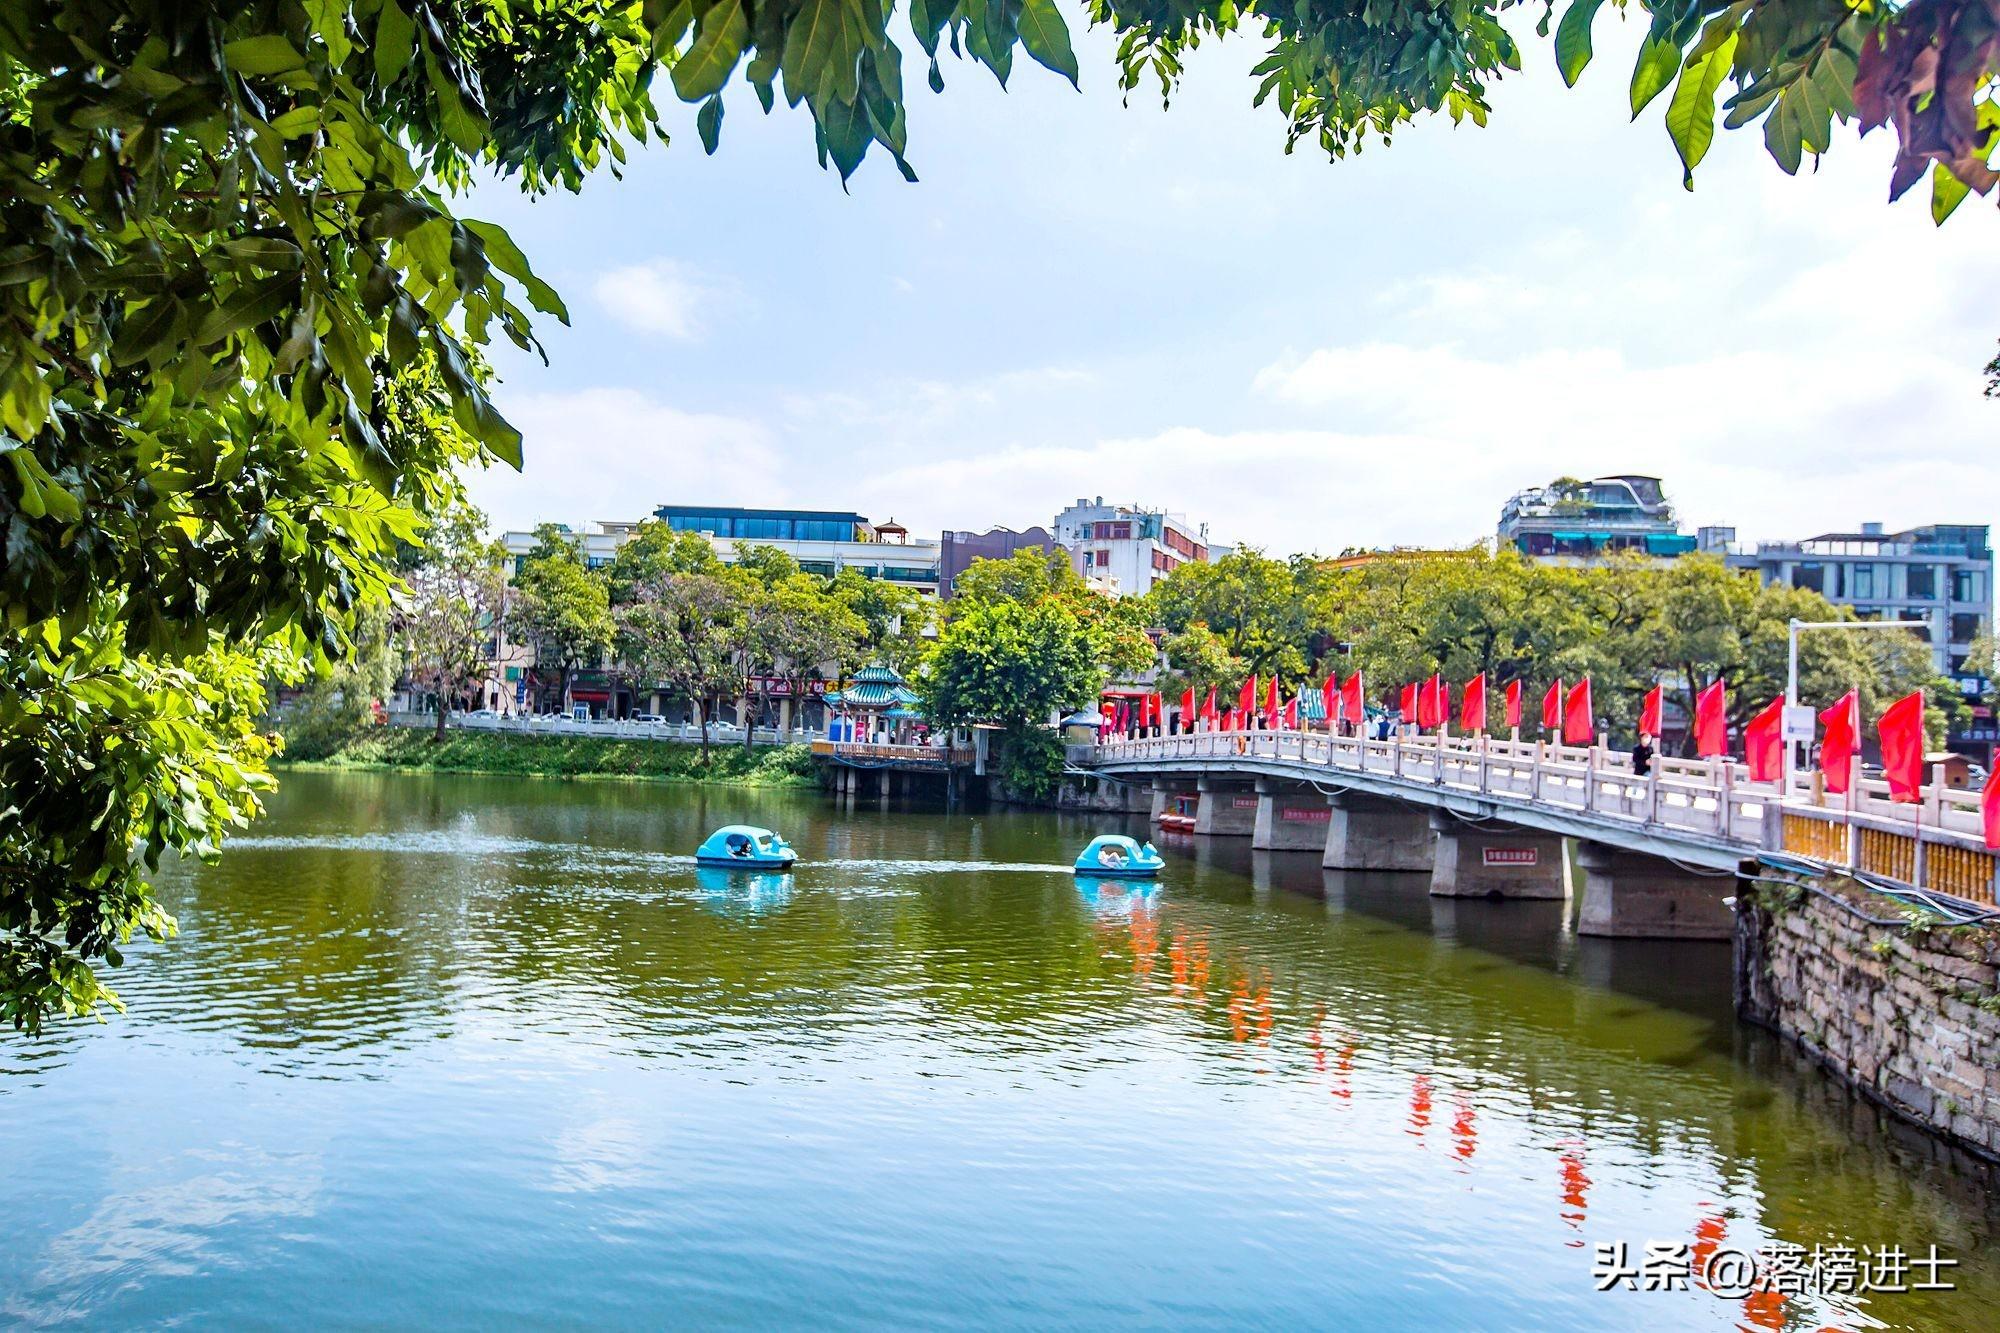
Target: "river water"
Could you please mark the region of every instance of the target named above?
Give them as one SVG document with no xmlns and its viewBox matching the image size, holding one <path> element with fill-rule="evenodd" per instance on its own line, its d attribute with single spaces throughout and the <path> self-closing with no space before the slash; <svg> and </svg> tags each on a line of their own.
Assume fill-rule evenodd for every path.
<svg viewBox="0 0 2000 1333">
<path fill-rule="evenodd" d="M 451 777 L 290 774 L 266 819 L 215 867 L 170 870 L 162 886 L 181 936 L 133 951 L 116 978 L 130 1012 L 0 1043 L 1 1322 L 91 1325 L 906 1325 L 1550 1328 L 2000 1327 L 1992 1181 L 1847 1097 L 1777 1044 L 1730 1021 L 1728 946 L 1577 940 L 1560 904 L 1432 902 L 1421 877 L 1322 873 L 1315 858 L 1175 840 L 1156 890 L 1078 883 L 1063 867 L 1105 818 L 836 806 L 813 794 Z M 1961 1261 L 1905 1277 L 1955 1283 L 1954 1291 L 1847 1293 L 1838 1249 L 1804 1292 L 1719 1290 L 1673 1281 L 1679 1259 L 1776 1245 L 1886 1247 Z M 739 820 L 778 827 L 804 857 L 791 879 L 738 881 L 697 871 L 688 855 L 710 826 Z M 1598 1290 L 1601 1244 L 1640 1266 L 1649 1242 L 1667 1247 L 1666 1290 Z"/>
</svg>

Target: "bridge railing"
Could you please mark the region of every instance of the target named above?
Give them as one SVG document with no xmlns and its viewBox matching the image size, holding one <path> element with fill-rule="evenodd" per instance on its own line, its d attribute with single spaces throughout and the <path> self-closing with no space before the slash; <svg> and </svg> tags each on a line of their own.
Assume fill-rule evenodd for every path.
<svg viewBox="0 0 2000 1333">
<path fill-rule="evenodd" d="M 1980 903 L 1993 904 L 2000 861 L 1985 847 L 1978 791 L 1932 784 L 1915 804 L 1892 801 L 1884 780 L 1859 778 L 1849 794 L 1826 794 L 1809 774 L 1796 776 L 1788 790 L 1775 782 L 1752 782 L 1745 766 L 1720 759 L 1658 758 L 1644 777 L 1632 773 L 1627 757 L 1612 750 L 1469 736 L 1410 736 L 1381 740 L 1292 731 L 1251 731 L 1110 740 L 1084 749 L 1092 762 L 1128 760 L 1277 760 L 1319 771 L 1330 785 L 1349 773 L 1521 802 L 1723 843 L 1746 850 L 1782 850 Z"/>
</svg>

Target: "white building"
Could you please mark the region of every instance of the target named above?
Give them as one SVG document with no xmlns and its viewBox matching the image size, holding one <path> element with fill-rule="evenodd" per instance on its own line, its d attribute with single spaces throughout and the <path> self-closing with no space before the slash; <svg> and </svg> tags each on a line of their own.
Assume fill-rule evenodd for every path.
<svg viewBox="0 0 2000 1333">
<path fill-rule="evenodd" d="M 1074 568 L 1094 587 L 1114 595 L 1143 595 L 1161 578 L 1187 562 L 1208 562 L 1221 553 L 1209 543 L 1206 524 L 1197 528 L 1181 515 L 1130 505 L 1107 505 L 1101 495 L 1093 499 L 1081 498 L 1054 518 L 1054 538 L 1069 551 Z"/>
</svg>

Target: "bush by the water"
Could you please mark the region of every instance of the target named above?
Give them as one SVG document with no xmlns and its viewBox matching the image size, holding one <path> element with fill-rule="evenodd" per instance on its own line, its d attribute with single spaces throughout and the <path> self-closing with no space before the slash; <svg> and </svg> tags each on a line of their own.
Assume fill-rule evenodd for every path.
<svg viewBox="0 0 2000 1333">
<path fill-rule="evenodd" d="M 762 746 L 746 753 L 741 746 L 714 746 L 705 765 L 698 744 L 594 737 L 583 735 L 541 735 L 452 729 L 438 742 L 429 728 L 365 727 L 327 750 L 308 754 L 292 744 L 288 732 L 286 761 L 308 761 L 327 766 L 563 777 L 611 776 L 694 782 L 726 782 L 753 785 L 805 785 L 814 781 L 815 769 L 810 747 L 804 745 Z"/>
</svg>

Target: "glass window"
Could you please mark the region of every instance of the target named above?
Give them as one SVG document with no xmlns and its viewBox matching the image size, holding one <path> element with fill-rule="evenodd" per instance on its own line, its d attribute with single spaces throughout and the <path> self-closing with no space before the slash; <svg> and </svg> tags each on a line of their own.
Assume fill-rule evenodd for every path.
<svg viewBox="0 0 2000 1333">
<path fill-rule="evenodd" d="M 1906 596 L 1911 599 L 1928 600 L 1934 599 L 1937 593 L 1936 574 L 1935 567 L 1927 564 L 1911 564 L 1906 571 Z"/>
<path fill-rule="evenodd" d="M 1976 569 L 1959 569 L 1953 573 L 1953 599 L 1962 602 L 1985 602 L 1986 594 L 1984 572 Z"/>
<path fill-rule="evenodd" d="M 1953 613 L 1950 618 L 1950 641 L 1955 644 L 1967 644 L 1978 635 L 1982 627 L 1984 617 L 1977 613 Z"/>
<path fill-rule="evenodd" d="M 1874 583 L 1874 566 L 1866 563 L 1856 563 L 1852 568 L 1851 595 L 1857 598 L 1870 598 L 1876 595 Z"/>
<path fill-rule="evenodd" d="M 1791 581 L 1794 588 L 1824 592 L 1824 567 L 1816 563 L 1795 565 Z"/>
<path fill-rule="evenodd" d="M 789 520 L 770 518 L 754 518 L 746 517 L 734 520 L 734 536 L 741 538 L 758 539 L 782 539 L 791 537 Z"/>
<path fill-rule="evenodd" d="M 800 520 L 793 524 L 794 534 L 798 539 L 821 541 L 844 541 L 852 539 L 853 533 L 850 525 L 834 520 Z"/>
</svg>

